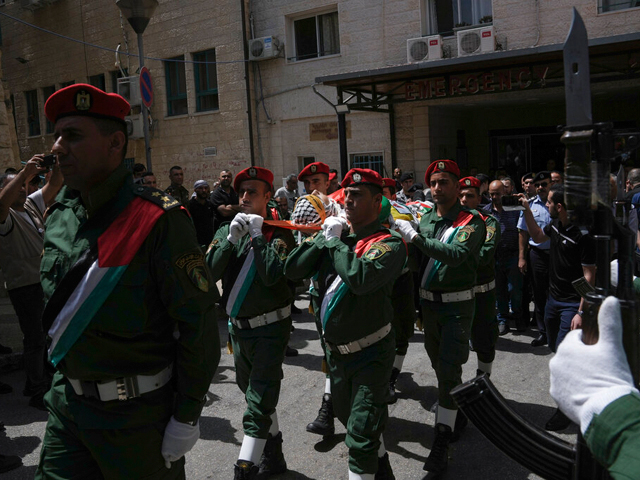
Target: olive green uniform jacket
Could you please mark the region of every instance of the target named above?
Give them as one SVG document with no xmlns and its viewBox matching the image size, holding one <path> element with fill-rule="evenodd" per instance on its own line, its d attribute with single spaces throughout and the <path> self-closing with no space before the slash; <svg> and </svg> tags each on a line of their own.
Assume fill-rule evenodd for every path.
<svg viewBox="0 0 640 480">
<path fill-rule="evenodd" d="M 167 419 L 172 413 L 178 421 L 186 423 L 197 420 L 220 357 L 218 329 L 214 314 L 214 305 L 219 296 L 215 284 L 211 281 L 195 236 L 195 231 L 189 216 L 169 197 L 158 190 L 133 185 L 130 172 L 122 165 L 100 185 L 92 190 L 87 199 L 82 199 L 77 191 L 64 187 L 47 213 L 41 276 L 45 299 L 49 299 L 65 275 L 87 249 L 96 244 L 98 238 L 137 195 L 152 199 L 166 210 L 156 223 L 115 287 L 82 334 L 56 368 L 65 376 L 86 381 L 100 381 L 138 375 L 153 375 L 174 363 L 174 382 L 156 391 L 131 400 L 105 402 L 75 394 L 70 384 L 60 377 L 56 378 L 49 398 L 53 405 L 76 422 L 80 428 L 108 429 L 127 428 Z M 179 340 L 173 336 L 177 326 Z"/>
</svg>

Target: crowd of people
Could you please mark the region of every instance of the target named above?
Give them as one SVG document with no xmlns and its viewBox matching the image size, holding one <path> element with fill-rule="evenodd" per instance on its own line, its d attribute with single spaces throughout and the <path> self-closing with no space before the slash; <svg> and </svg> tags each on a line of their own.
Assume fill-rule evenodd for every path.
<svg viewBox="0 0 640 480">
<path fill-rule="evenodd" d="M 237 385 L 244 394 L 243 439 L 233 471 L 235 480 L 262 478 L 287 471 L 277 407 L 292 321 L 296 287 L 306 284 L 324 355 L 322 366 L 325 382 L 317 417 L 306 426 L 309 433 L 326 436 L 335 434 L 335 417 L 347 428 L 348 479 L 395 479 L 383 435 L 410 339 L 417 327 L 424 331 L 424 345 L 438 382 L 435 437 L 423 469 L 439 476 L 448 468 L 449 445 L 459 439 L 468 423 L 449 392 L 461 383 L 462 368 L 473 350 L 477 355 L 477 374 L 491 376 L 498 336 L 536 328 L 531 346 L 556 352 L 565 339 L 577 350 L 571 331 L 580 329 L 584 303 L 572 283 L 582 278 L 593 286 L 595 275 L 595 250 L 590 236 L 569 222 L 561 171 L 527 173 L 517 182 L 505 175 L 463 174 L 454 160 L 432 161 L 424 175 L 424 185 L 397 167 L 392 179 L 366 168 L 351 168 L 342 179 L 324 162 L 314 162 L 286 177 L 285 185 L 275 191 L 273 172 L 255 165 L 236 173 L 223 169 L 212 189 L 207 179 L 196 180 L 191 191 L 184 186 L 184 168 L 172 166 L 166 191 L 157 190 L 156 176 L 137 163 L 130 173 L 123 164 L 127 141 L 124 119 L 130 108 L 123 98 L 80 83 L 57 91 L 46 103 L 45 114 L 55 126 L 53 152 L 58 160 L 51 170 L 42 165 L 43 156 L 34 156 L 23 169 L 0 178 L 0 264 L 24 336 L 25 390 L 30 405 L 50 412 L 36 478 L 70 478 L 78 474 L 111 478 L 184 478 L 184 456 L 199 439 L 198 419 L 219 359 L 218 308 L 229 323 L 229 349 L 233 353 Z M 569 416 L 558 409 L 545 428 L 563 431 L 573 419 L 584 429 L 613 401 L 635 402 L 636 391 L 625 376 L 610 382 L 620 395 L 606 397 L 585 414 L 573 395 L 552 379 L 552 392 Z M 631 170 L 627 187 L 633 201 L 640 200 L 640 171 Z M 0 457 L 4 465 L 20 465 L 13 457 Z M 615 317 L 615 307 L 607 306 L 607 317 Z M 603 433 L 588 438 L 609 441 Z M 40 190 L 40 175 L 48 177 Z M 619 460 L 607 453 L 610 464 Z"/>
</svg>

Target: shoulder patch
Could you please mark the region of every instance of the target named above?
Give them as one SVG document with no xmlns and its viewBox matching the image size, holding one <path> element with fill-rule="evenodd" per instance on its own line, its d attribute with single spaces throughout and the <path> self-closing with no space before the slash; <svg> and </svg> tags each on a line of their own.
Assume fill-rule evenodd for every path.
<svg viewBox="0 0 640 480">
<path fill-rule="evenodd" d="M 133 189 L 133 193 L 159 206 L 165 210 L 169 210 L 179 206 L 180 202 L 161 190 L 149 187 L 138 185 L 134 185 Z"/>
<path fill-rule="evenodd" d="M 289 252 L 289 248 L 285 240 L 279 237 L 272 240 L 272 244 L 280 260 L 284 262 L 287 257 Z"/>
<path fill-rule="evenodd" d="M 460 229 L 457 234 L 456 237 L 457 240 L 462 243 L 467 241 L 470 237 L 473 232 L 475 232 L 475 227 L 472 225 L 466 225 Z"/>
<path fill-rule="evenodd" d="M 209 286 L 208 277 L 204 260 L 204 257 L 202 253 L 189 253 L 183 255 L 176 260 L 175 264 L 180 269 L 184 269 L 187 275 L 198 289 L 204 292 L 208 292 Z"/>
<path fill-rule="evenodd" d="M 485 242 L 487 242 L 494 238 L 496 232 L 496 228 L 492 226 L 487 225 L 486 228 L 486 233 Z"/>
<path fill-rule="evenodd" d="M 381 257 L 392 250 L 392 249 L 387 243 L 383 242 L 376 242 L 371 245 L 371 247 L 365 252 L 364 257 L 370 260 L 375 260 Z"/>
</svg>

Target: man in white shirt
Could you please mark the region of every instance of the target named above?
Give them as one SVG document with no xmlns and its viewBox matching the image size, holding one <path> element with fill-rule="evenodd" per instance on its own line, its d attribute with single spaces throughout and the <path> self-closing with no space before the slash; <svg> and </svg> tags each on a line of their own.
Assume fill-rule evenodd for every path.
<svg viewBox="0 0 640 480">
<path fill-rule="evenodd" d="M 20 172 L 5 174 L 0 178 L 0 267 L 4 274 L 7 290 L 14 309 L 18 317 L 23 336 L 24 351 L 23 355 L 26 374 L 27 378 L 23 394 L 31 397 L 28 405 L 44 410 L 42 398 L 48 387 L 44 374 L 45 356 L 45 337 L 41 321 L 44 304 L 43 292 L 40 282 L 40 264 L 43 247 L 44 223 L 43 215 L 47 204 L 51 203 L 62 186 L 63 178 L 56 163 L 50 181 L 39 191 L 40 175 L 48 169 L 39 165 L 43 157 L 38 155 L 33 157 Z"/>
</svg>

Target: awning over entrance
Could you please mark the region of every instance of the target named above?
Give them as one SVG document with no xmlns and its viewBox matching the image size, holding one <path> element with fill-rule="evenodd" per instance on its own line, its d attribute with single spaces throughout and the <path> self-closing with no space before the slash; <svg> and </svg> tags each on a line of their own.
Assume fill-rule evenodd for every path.
<svg viewBox="0 0 640 480">
<path fill-rule="evenodd" d="M 564 86 L 564 78 L 562 54 L 562 43 L 537 47 L 475 55 L 326 76 L 316 78 L 316 83 L 337 87 L 339 98 L 353 110 L 389 112 L 391 106 L 400 103 L 464 97 L 558 87 Z M 640 32 L 589 40 L 591 84 L 640 78 Z"/>
</svg>

